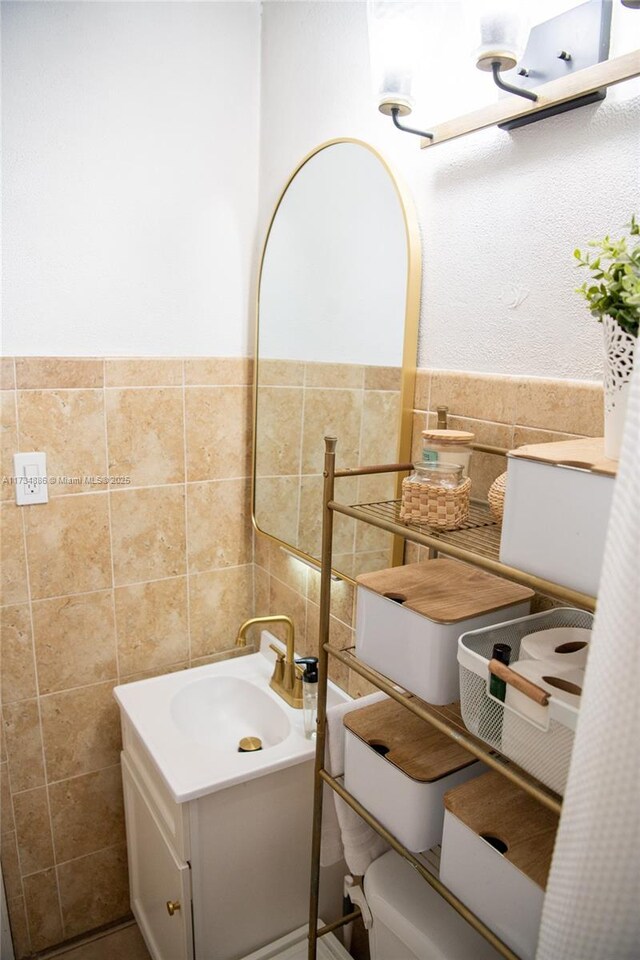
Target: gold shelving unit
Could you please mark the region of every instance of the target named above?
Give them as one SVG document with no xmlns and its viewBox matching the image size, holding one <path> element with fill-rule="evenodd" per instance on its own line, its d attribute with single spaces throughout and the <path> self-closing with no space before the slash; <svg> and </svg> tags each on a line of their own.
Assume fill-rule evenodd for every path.
<svg viewBox="0 0 640 960">
<path fill-rule="evenodd" d="M 513 782 L 537 801 L 559 814 L 562 799 L 533 777 L 468 732 L 457 713 L 449 708 L 431 705 L 398 688 L 386 678 L 358 660 L 351 651 L 338 650 L 329 644 L 331 571 L 333 543 L 333 514 L 339 513 L 380 528 L 433 551 L 474 565 L 566 603 L 591 611 L 595 609 L 595 598 L 499 562 L 500 530 L 484 503 L 472 503 L 468 522 L 460 529 L 450 532 L 434 531 L 430 527 L 400 522 L 398 500 L 348 506 L 334 500 L 335 478 L 391 472 L 404 473 L 412 466 L 405 463 L 372 466 L 340 471 L 335 470 L 336 438 L 325 437 L 325 446 L 319 639 L 319 659 L 318 726 L 315 763 L 312 859 L 309 923 L 309 960 L 316 960 L 318 938 L 339 926 L 340 921 L 318 930 L 318 920 L 323 788 L 326 783 L 401 855 L 405 858 L 436 891 L 507 960 L 518 960 L 517 955 L 441 883 L 432 862 L 427 864 L 409 851 L 366 810 L 324 767 L 326 739 L 326 716 L 328 657 L 332 656 L 360 675 Z M 503 453 L 503 450 L 484 448 L 488 452 Z M 351 914 L 341 922 L 349 922 L 355 915 Z"/>
<path fill-rule="evenodd" d="M 524 585 L 536 591 L 560 601 L 594 612 L 596 600 L 591 596 L 504 564 L 499 561 L 500 527 L 493 519 L 486 504 L 475 502 L 471 504 L 469 520 L 459 529 L 452 531 L 435 531 L 425 525 L 407 524 L 399 520 L 400 501 L 390 501 L 349 506 L 332 500 L 327 504 L 332 512 L 339 513 L 370 524 L 427 547 L 447 556 L 472 564 L 497 575 Z M 353 476 L 355 471 L 334 473 L 336 478 L 346 475 Z M 405 465 L 396 465 L 398 470 L 405 469 Z"/>
</svg>

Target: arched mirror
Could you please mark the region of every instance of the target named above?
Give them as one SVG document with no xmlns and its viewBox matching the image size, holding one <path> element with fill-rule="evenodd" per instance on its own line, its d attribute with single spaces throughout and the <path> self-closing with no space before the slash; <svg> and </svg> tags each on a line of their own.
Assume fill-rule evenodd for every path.
<svg viewBox="0 0 640 960">
<path fill-rule="evenodd" d="M 409 459 L 420 285 L 420 259 L 417 223 L 411 202 L 382 157 L 364 142 L 340 139 L 321 146 L 299 165 L 282 193 L 267 234 L 260 272 L 256 358 L 254 473 L 254 521 L 257 529 L 301 556 L 316 561 L 320 556 L 324 434 L 338 436 L 337 468 Z M 392 564 L 392 536 L 337 515 L 334 531 L 334 566 L 348 577 Z M 351 503 L 390 500 L 397 494 L 395 475 L 341 479 L 336 494 Z"/>
</svg>

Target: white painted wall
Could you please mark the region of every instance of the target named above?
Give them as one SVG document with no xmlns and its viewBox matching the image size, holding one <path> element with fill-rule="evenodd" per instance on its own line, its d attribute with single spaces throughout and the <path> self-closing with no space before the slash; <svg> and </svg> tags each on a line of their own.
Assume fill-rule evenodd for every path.
<svg viewBox="0 0 640 960">
<path fill-rule="evenodd" d="M 248 350 L 254 264 L 259 106 L 260 6 L 254 2 L 95 2 L 3 2 L 4 302 L 3 352 L 10 354 L 79 355 L 243 355 Z"/>
<path fill-rule="evenodd" d="M 419 363 L 426 367 L 586 379 L 600 378 L 600 328 L 573 290 L 582 279 L 573 265 L 572 249 L 609 231 L 615 233 L 640 206 L 640 87 L 635 80 L 610 90 L 606 101 L 509 133 L 491 129 L 421 152 L 418 139 L 398 132 L 376 110 L 370 85 L 365 2 L 294 2 L 266 0 L 263 11 L 262 101 L 260 201 L 260 225 L 263 233 L 282 186 L 299 160 L 318 143 L 341 135 L 366 139 L 388 157 L 413 190 L 423 234 L 424 266 Z M 433 31 L 440 41 L 432 55 L 442 57 L 440 82 L 429 91 L 439 120 L 446 114 L 447 74 L 464 54 L 455 30 L 441 31 L 434 16 Z M 640 47 L 640 13 L 625 9 L 615 0 L 613 53 Z M 429 121 L 429 103 L 420 110 L 420 120 Z M 454 107 L 460 110 L 458 90 Z"/>
<path fill-rule="evenodd" d="M 320 142 L 338 136 L 362 137 L 386 154 L 414 191 L 424 238 L 424 283 L 419 361 L 422 365 L 494 372 L 590 378 L 600 375 L 599 329 L 573 291 L 579 280 L 570 252 L 591 237 L 618 229 L 640 205 L 640 93 L 636 81 L 610 91 L 606 102 L 508 134 L 494 129 L 425 151 L 376 112 L 370 86 L 365 2 L 264 2 L 261 68 L 259 3 L 253 2 L 7 2 L 3 3 L 4 352 L 22 354 L 245 354 L 250 348 L 258 244 L 254 233 L 258 207 L 261 239 L 283 183 L 299 160 Z M 614 49 L 640 47 L 640 15 L 615 1 Z M 435 52 L 448 60 L 442 78 L 465 50 L 446 51 L 461 37 L 434 24 Z M 429 91 L 437 117 L 445 116 L 448 84 L 444 78 Z M 260 153 L 260 198 L 257 193 L 258 144 Z M 417 119 L 429 122 L 428 102 Z"/>
</svg>

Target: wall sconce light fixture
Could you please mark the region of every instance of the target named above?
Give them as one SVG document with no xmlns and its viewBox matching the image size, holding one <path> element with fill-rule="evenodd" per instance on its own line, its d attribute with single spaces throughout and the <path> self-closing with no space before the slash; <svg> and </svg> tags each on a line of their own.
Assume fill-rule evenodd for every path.
<svg viewBox="0 0 640 960">
<path fill-rule="evenodd" d="M 413 110 L 412 86 L 421 54 L 420 45 L 421 26 L 420 17 L 420 3 L 397 0 L 368 0 L 367 7 L 371 69 L 380 112 L 391 117 L 395 126 L 402 131 L 432 139 L 433 134 L 406 126 L 398 118 L 408 116 Z"/>
<path fill-rule="evenodd" d="M 523 54 L 519 57 L 519 20 L 513 15 L 514 5 L 496 1 L 491 11 L 481 16 L 481 46 L 477 52 L 476 67 L 492 74 L 495 84 L 504 91 L 537 102 L 536 87 L 607 60 L 609 52 L 612 0 L 591 0 L 531 28 Z M 413 106 L 411 95 L 412 69 L 419 37 L 419 26 L 410 19 L 415 4 L 394 0 L 368 1 L 368 15 L 372 66 L 378 75 L 379 111 L 391 117 L 398 129 L 430 139 L 435 135 L 406 126 L 398 119 L 409 114 Z M 498 125 L 509 130 L 605 98 L 606 88 L 544 108 Z M 639 8 L 640 0 L 620 0 L 625 6 Z M 385 50 L 384 56 L 373 54 L 376 48 Z"/>
<path fill-rule="evenodd" d="M 517 66 L 521 44 L 521 19 L 505 7 L 503 3 L 495 9 L 485 12 L 480 19 L 481 44 L 476 56 L 476 65 L 478 69 L 492 73 L 495 84 L 501 89 L 529 99 L 535 102 L 538 98 L 534 92 L 512 85 L 501 78 L 501 73 L 512 70 Z"/>
</svg>

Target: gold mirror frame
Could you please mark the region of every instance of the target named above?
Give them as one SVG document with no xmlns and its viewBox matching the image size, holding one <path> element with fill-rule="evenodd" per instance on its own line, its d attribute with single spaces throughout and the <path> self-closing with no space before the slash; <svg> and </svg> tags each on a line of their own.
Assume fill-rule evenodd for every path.
<svg viewBox="0 0 640 960">
<path fill-rule="evenodd" d="M 259 367 L 260 301 L 264 263 L 269 240 L 278 211 L 292 182 L 310 160 L 329 147 L 340 144 L 353 144 L 364 148 L 377 158 L 392 182 L 402 213 L 406 239 L 407 269 L 401 375 L 397 457 L 398 463 L 411 461 L 414 398 L 420 307 L 421 278 L 422 268 L 420 235 L 417 216 L 413 200 L 406 186 L 384 157 L 370 144 L 356 138 L 337 138 L 325 142 L 308 153 L 291 173 L 279 197 L 269 223 L 261 253 L 255 307 L 254 375 L 253 384 L 253 433 L 251 487 L 252 523 L 256 533 L 283 548 L 293 555 L 319 569 L 320 557 L 314 557 L 259 527 L 256 515 L 256 481 Z M 400 537 L 393 537 L 392 566 L 403 563 L 404 540 Z M 403 475 L 396 475 L 396 497 L 400 498 Z M 354 582 L 351 576 L 337 569 L 332 572 L 341 579 Z"/>
</svg>

